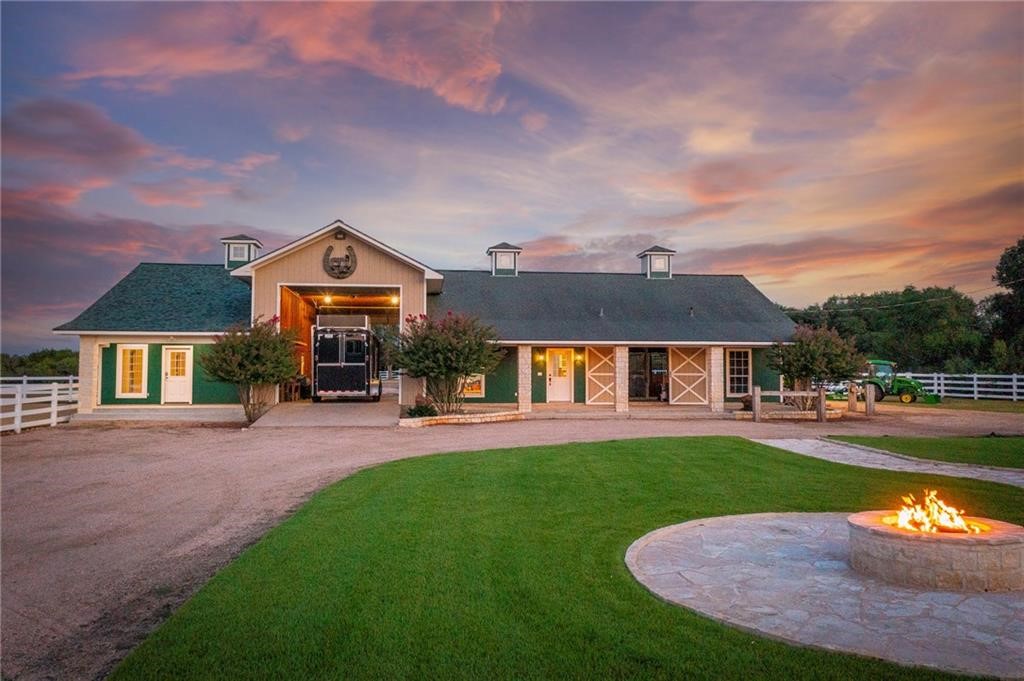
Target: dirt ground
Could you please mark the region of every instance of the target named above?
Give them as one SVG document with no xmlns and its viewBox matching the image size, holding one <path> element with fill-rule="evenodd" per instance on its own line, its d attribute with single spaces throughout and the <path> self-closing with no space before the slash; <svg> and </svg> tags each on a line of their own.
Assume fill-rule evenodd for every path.
<svg viewBox="0 0 1024 681">
<path fill-rule="evenodd" d="M 800 438 L 831 434 L 955 435 L 964 434 L 1024 434 L 1024 416 L 1017 414 L 905 409 L 883 406 L 880 417 L 829 423 L 755 423 L 720 420 L 659 421 L 621 420 L 538 421 L 419 429 L 381 428 L 264 428 L 190 427 L 179 424 L 156 426 L 70 426 L 38 429 L 0 439 L 2 475 L 2 581 L 2 671 L 5 679 L 100 678 L 213 574 L 322 487 L 367 466 L 401 458 L 439 452 L 609 439 L 677 435 L 735 435 L 763 438 Z"/>
</svg>

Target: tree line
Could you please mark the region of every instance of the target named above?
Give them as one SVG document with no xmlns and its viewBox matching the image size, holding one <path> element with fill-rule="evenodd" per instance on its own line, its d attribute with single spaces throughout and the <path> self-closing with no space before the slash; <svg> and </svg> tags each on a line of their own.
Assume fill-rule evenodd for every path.
<svg viewBox="0 0 1024 681">
<path fill-rule="evenodd" d="M 903 371 L 965 373 L 1024 373 L 1024 236 L 1004 251 L 995 269 L 993 281 L 1006 290 L 991 295 L 978 302 L 953 287 L 929 287 L 921 289 L 909 285 L 900 291 L 886 291 L 848 296 L 832 296 L 823 303 L 801 308 L 781 308 L 798 324 L 814 327 L 834 329 L 841 337 L 852 340 L 859 351 L 869 357 L 895 361 Z"/>
</svg>

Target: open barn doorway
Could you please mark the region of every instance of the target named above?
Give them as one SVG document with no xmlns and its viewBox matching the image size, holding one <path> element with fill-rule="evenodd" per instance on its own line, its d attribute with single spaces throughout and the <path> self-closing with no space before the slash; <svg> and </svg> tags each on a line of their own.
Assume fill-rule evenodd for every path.
<svg viewBox="0 0 1024 681">
<path fill-rule="evenodd" d="M 295 385 L 286 386 L 281 397 L 282 402 L 310 398 L 314 379 L 314 341 L 317 318 L 346 316 L 367 318 L 371 330 L 378 334 L 397 333 L 402 319 L 401 286 L 386 286 L 305 284 L 280 284 L 279 289 L 279 316 L 281 329 L 292 329 L 296 335 L 295 350 L 300 376 Z M 398 392 L 398 382 L 388 375 L 384 393 Z"/>
</svg>

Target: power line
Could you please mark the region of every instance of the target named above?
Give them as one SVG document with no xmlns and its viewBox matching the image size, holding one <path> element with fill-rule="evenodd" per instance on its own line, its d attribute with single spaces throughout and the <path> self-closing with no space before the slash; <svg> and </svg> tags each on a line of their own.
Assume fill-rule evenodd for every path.
<svg viewBox="0 0 1024 681">
<path fill-rule="evenodd" d="M 920 300 L 874 306 L 835 308 L 828 309 L 821 307 L 817 310 L 804 309 L 795 311 L 804 314 L 815 312 L 820 313 L 845 313 L 874 310 L 881 310 L 936 302 L 954 299 L 959 296 L 953 295 L 948 295 Z M 961 293 L 961 295 L 970 295 L 997 288 L 1002 288 L 1017 283 L 1024 282 L 1024 277 L 1001 284 L 998 284 L 974 290 Z"/>
</svg>

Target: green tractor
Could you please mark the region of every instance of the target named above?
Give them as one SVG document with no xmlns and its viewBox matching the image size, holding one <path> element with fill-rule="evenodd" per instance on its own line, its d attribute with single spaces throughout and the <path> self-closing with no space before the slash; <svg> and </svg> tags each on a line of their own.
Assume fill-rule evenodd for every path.
<svg viewBox="0 0 1024 681">
<path fill-rule="evenodd" d="M 867 361 L 866 376 L 861 383 L 864 388 L 874 390 L 875 401 L 882 401 L 886 395 L 896 395 L 901 403 L 907 404 L 915 402 L 920 398 L 924 402 L 930 404 L 939 403 L 939 396 L 927 393 L 919 381 L 897 375 L 895 362 L 873 359 Z"/>
</svg>

